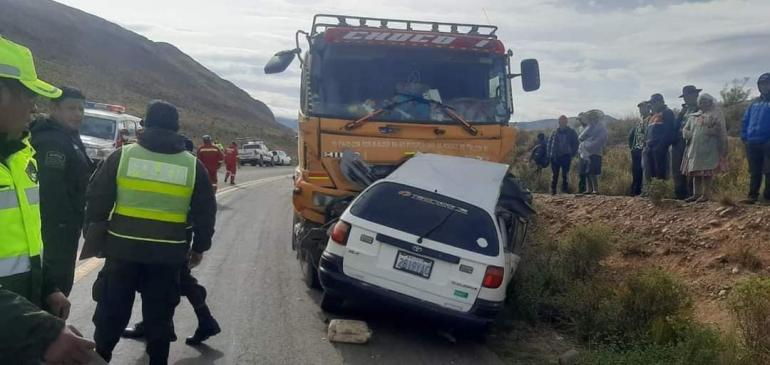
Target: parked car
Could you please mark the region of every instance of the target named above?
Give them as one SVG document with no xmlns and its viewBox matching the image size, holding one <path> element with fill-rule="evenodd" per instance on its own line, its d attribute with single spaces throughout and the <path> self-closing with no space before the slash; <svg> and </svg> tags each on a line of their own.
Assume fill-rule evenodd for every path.
<svg viewBox="0 0 770 365">
<path fill-rule="evenodd" d="M 273 155 L 263 141 L 254 141 L 243 144 L 238 153 L 238 159 L 241 166 L 248 164 L 255 166 L 273 166 Z"/>
<path fill-rule="evenodd" d="M 529 217 L 535 212 L 531 207 L 531 194 L 520 186 L 508 172 L 508 165 L 465 158 L 419 153 L 388 176 L 373 183 L 352 201 L 331 230 L 330 237 L 319 263 L 319 279 L 324 291 L 321 302 L 322 310 L 339 311 L 345 299 L 368 298 L 394 303 L 484 329 L 503 307 L 507 286 L 517 267 Z"/>
<path fill-rule="evenodd" d="M 125 113 L 125 107 L 117 105 L 87 102 L 84 112 L 84 118 L 79 130 L 80 135 L 89 157 L 97 162 L 105 159 L 115 150 L 125 144 L 136 142 L 138 136 L 141 132 L 140 118 Z"/>
<path fill-rule="evenodd" d="M 286 152 L 279 150 L 274 150 L 273 152 L 272 150 L 274 164 L 280 166 L 286 166 L 291 165 L 291 157 L 286 154 Z"/>
</svg>

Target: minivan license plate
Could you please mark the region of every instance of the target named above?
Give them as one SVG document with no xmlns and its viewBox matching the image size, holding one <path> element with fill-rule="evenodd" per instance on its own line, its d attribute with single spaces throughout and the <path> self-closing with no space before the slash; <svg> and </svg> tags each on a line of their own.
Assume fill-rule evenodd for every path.
<svg viewBox="0 0 770 365">
<path fill-rule="evenodd" d="M 394 266 L 395 269 L 419 276 L 425 278 L 430 278 L 433 265 L 433 261 L 431 260 L 416 256 L 400 250 L 397 254 L 396 260 Z"/>
</svg>

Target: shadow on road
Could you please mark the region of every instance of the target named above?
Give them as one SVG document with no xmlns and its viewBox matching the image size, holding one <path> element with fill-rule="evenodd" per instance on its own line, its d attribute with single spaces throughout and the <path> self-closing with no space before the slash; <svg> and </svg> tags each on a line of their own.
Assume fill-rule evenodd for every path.
<svg viewBox="0 0 770 365">
<path fill-rule="evenodd" d="M 200 352 L 200 356 L 187 358 L 176 361 L 173 365 L 195 365 L 214 364 L 216 360 L 224 357 L 224 353 L 205 344 L 193 347 L 193 348 Z"/>
</svg>

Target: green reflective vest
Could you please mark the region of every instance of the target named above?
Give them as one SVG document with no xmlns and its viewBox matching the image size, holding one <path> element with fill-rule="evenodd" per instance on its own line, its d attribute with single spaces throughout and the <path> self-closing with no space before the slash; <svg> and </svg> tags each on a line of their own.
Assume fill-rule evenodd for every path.
<svg viewBox="0 0 770 365">
<path fill-rule="evenodd" d="M 6 281 L 13 276 L 30 272 L 33 262 L 40 263 L 39 258 L 42 248 L 41 228 L 39 204 L 39 194 L 36 162 L 34 158 L 34 151 L 25 138 L 26 147 L 10 156 L 0 164 L 0 285 L 12 288 Z M 39 260 L 31 260 L 34 256 Z"/>
<path fill-rule="evenodd" d="M 123 147 L 117 173 L 117 196 L 115 206 L 109 224 L 109 233 L 115 237 L 159 243 L 186 244 L 186 226 L 190 203 L 194 188 L 197 159 L 187 151 L 174 154 L 163 154 L 150 151 L 137 143 Z"/>
</svg>

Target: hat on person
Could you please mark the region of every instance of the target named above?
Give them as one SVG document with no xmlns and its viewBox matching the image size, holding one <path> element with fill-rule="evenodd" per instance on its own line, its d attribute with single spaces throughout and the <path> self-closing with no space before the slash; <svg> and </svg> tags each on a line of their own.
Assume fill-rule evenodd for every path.
<svg viewBox="0 0 770 365">
<path fill-rule="evenodd" d="M 589 123 L 594 124 L 603 120 L 605 116 L 605 115 L 602 111 L 597 109 L 593 109 L 586 112 L 581 117 Z"/>
<path fill-rule="evenodd" d="M 158 100 L 149 102 L 144 120 L 145 127 L 150 128 L 156 128 L 168 130 L 175 132 L 179 130 L 179 117 L 177 109 L 174 105 L 164 101 Z"/>
<path fill-rule="evenodd" d="M 37 94 L 47 98 L 58 98 L 63 93 L 60 89 L 46 82 L 39 79 L 36 72 L 33 57 L 31 51 L 27 48 L 6 39 L 0 36 L 0 78 L 16 79 L 27 88 Z"/>
<path fill-rule="evenodd" d="M 558 120 L 561 121 L 563 120 L 568 121 L 568 117 L 564 115 L 561 115 Z"/>
<path fill-rule="evenodd" d="M 655 102 L 664 103 L 665 101 L 663 95 L 659 93 L 657 93 L 652 95 L 649 101 L 651 103 L 657 103 Z"/>
<path fill-rule="evenodd" d="M 759 83 L 770 82 L 770 73 L 763 73 L 759 78 L 757 82 L 759 85 Z"/>
<path fill-rule="evenodd" d="M 699 89 L 692 85 L 688 85 L 684 87 L 683 86 L 682 95 L 679 96 L 679 98 L 683 98 L 685 95 L 701 93 L 702 89 Z"/>
</svg>

